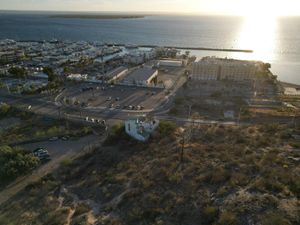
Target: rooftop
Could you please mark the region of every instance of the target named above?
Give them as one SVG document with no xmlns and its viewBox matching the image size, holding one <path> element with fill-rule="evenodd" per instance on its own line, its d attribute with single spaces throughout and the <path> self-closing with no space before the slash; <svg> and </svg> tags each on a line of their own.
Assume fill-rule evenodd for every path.
<svg viewBox="0 0 300 225">
<path fill-rule="evenodd" d="M 117 68 L 116 68 L 111 71 L 107 73 L 105 77 L 110 79 L 111 78 L 115 77 L 116 76 L 122 72 L 129 69 L 125 68 L 127 67 L 121 66 Z"/>
<path fill-rule="evenodd" d="M 157 70 L 152 68 L 152 67 L 147 66 L 143 66 L 143 67 L 137 69 L 130 73 L 126 78 L 126 80 L 148 80 Z"/>
</svg>

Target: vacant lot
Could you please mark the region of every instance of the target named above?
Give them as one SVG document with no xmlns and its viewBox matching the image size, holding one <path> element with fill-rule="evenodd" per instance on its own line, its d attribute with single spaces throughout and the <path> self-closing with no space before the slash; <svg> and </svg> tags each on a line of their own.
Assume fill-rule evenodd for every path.
<svg viewBox="0 0 300 225">
<path fill-rule="evenodd" d="M 0 207 L 0 224 L 126 224 L 130 225 L 139 224 L 213 224 L 226 225 L 230 224 L 243 225 L 253 224 L 270 225 L 295 225 L 300 223 L 299 214 L 300 180 L 299 161 L 300 157 L 299 142 L 292 136 L 300 133 L 300 129 L 274 124 L 267 125 L 244 127 L 220 126 L 216 125 L 193 127 L 190 142 L 185 141 L 183 159 L 181 159 L 181 134 L 179 129 L 170 132 L 171 125 L 168 129 L 159 129 L 149 142 L 144 144 L 134 142 L 130 139 L 120 130 L 111 136 L 105 146 L 99 148 L 77 160 L 64 162 L 61 168 L 54 173 L 29 186 L 6 204 Z"/>
</svg>

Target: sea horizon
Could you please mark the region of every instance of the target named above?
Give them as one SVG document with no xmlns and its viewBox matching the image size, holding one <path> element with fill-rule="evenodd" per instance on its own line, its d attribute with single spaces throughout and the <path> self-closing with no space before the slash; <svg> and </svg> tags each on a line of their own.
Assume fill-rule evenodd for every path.
<svg viewBox="0 0 300 225">
<path fill-rule="evenodd" d="M 253 27 L 245 17 L 238 16 L 214 15 L 170 14 L 156 13 L 155 15 L 148 12 L 120 12 L 65 11 L 34 11 L 0 10 L 0 39 L 12 39 L 20 41 L 25 40 L 34 40 L 38 41 L 55 39 L 65 41 L 96 41 L 102 43 L 131 44 L 140 45 L 172 46 L 177 47 L 195 47 L 229 49 L 242 49 L 253 50 L 253 53 L 239 53 L 208 51 L 191 52 L 199 57 L 208 56 L 226 57 L 249 60 L 260 60 L 272 64 L 272 72 L 279 77 L 282 81 L 300 84 L 300 77 L 297 75 L 300 70 L 300 17 L 281 17 L 275 18 L 271 26 L 266 27 L 262 20 L 261 27 L 257 26 Z M 107 15 L 111 14 L 120 15 L 141 15 L 146 17 L 141 18 L 119 19 L 101 19 L 59 18 L 51 18 L 51 15 L 59 15 L 63 14 L 92 14 Z"/>
</svg>

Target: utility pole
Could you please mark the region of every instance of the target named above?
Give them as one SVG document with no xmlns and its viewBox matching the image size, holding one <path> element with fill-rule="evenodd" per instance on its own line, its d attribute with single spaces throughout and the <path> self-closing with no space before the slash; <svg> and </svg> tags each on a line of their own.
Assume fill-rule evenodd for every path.
<svg viewBox="0 0 300 225">
<path fill-rule="evenodd" d="M 60 106 L 56 109 L 58 109 L 58 114 L 60 120 L 61 118 L 61 110 Z"/>
<path fill-rule="evenodd" d="M 6 87 L 9 94 L 11 94 L 10 89 L 6 81 L 5 83 Z"/>
<path fill-rule="evenodd" d="M 82 112 L 80 108 L 79 107 L 80 119 L 82 119 Z"/>
<path fill-rule="evenodd" d="M 185 139 L 185 134 L 183 134 L 183 138 L 181 144 L 181 152 L 180 159 L 180 163 L 183 167 L 183 161 L 184 153 Z"/>
<path fill-rule="evenodd" d="M 296 127 L 296 117 L 297 111 L 298 110 L 294 109 L 294 116 L 292 118 L 292 124 L 294 127 L 295 129 Z"/>
<path fill-rule="evenodd" d="M 192 133 L 192 127 L 193 123 L 191 124 L 190 125 L 190 121 L 188 121 L 189 125 L 188 129 L 183 131 L 183 135 L 181 143 L 180 161 L 180 165 L 182 166 L 183 169 L 184 161 L 184 152 L 185 144 L 190 140 Z M 188 120 L 190 120 L 191 116 L 192 109 L 192 105 L 188 105 L 189 108 L 188 113 Z"/>
<path fill-rule="evenodd" d="M 237 124 L 239 125 L 241 117 L 241 113 L 242 107 L 240 107 L 239 112 Z"/>
<path fill-rule="evenodd" d="M 95 98 L 94 88 L 92 86 L 92 90 L 91 88 L 92 92 L 93 99 L 94 98 Z"/>
<path fill-rule="evenodd" d="M 65 113 L 65 118 L 66 126 L 67 130 L 69 130 L 69 126 L 68 115 L 69 114 Z"/>
<path fill-rule="evenodd" d="M 104 77 L 104 61 L 103 50 L 101 51 L 101 55 L 102 69 L 102 74 Z"/>
</svg>

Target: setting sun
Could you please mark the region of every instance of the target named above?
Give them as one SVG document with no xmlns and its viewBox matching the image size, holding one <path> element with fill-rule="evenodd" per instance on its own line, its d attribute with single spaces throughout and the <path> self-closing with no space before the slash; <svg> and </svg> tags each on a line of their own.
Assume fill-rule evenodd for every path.
<svg viewBox="0 0 300 225">
<path fill-rule="evenodd" d="M 254 51 L 252 55 L 247 56 L 248 59 L 253 58 L 261 60 L 274 60 L 274 51 L 276 47 L 277 21 L 276 17 L 271 17 L 250 16 L 245 18 L 242 28 L 238 36 L 236 48 L 245 49 L 250 49 Z"/>
</svg>

